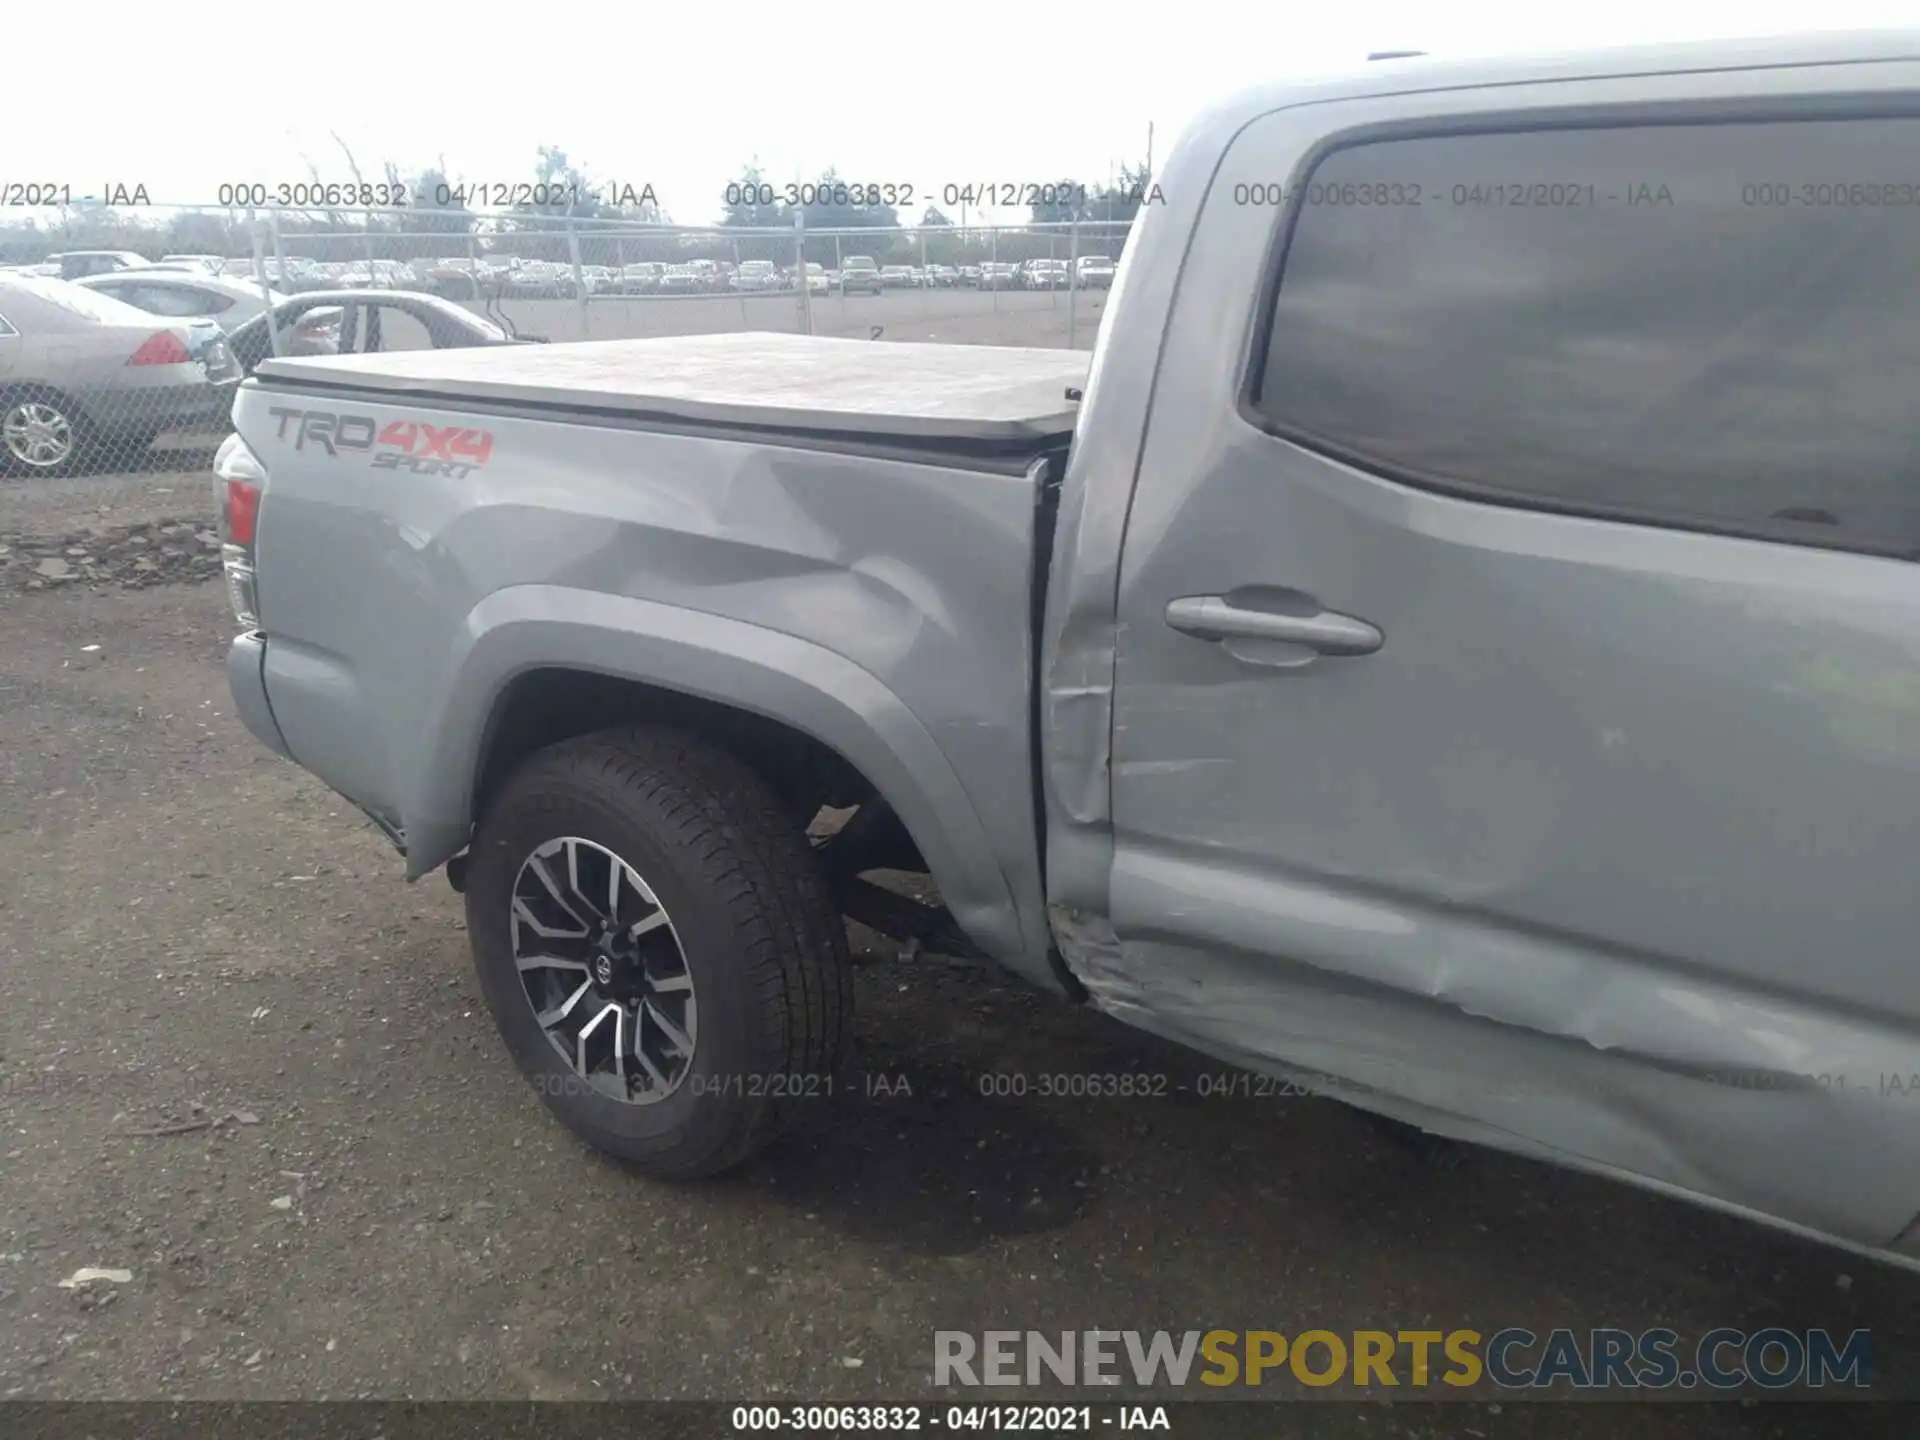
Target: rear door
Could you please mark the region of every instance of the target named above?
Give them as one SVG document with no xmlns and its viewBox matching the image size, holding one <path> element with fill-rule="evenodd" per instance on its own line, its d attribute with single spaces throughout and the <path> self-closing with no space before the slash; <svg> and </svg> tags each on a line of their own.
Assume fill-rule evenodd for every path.
<svg viewBox="0 0 1920 1440">
<path fill-rule="evenodd" d="M 1121 568 L 1112 768 L 1114 924 L 1162 1024 L 1250 1057 L 1331 1074 L 1409 1119 L 1708 1195 L 1872 1245 L 1886 1244 L 1920 1206 L 1920 1105 L 1888 1101 L 1885 1077 L 1911 1071 L 1920 1016 L 1920 412 L 1920 109 L 1913 66 L 1885 64 L 1535 86 L 1422 98 L 1423 116 L 1393 98 L 1276 112 L 1241 131 L 1208 193 L 1167 338 Z"/>
<path fill-rule="evenodd" d="M 6 382 L 19 368 L 23 341 L 17 327 L 8 317 L 4 294 L 0 294 L 0 383 Z"/>
</svg>

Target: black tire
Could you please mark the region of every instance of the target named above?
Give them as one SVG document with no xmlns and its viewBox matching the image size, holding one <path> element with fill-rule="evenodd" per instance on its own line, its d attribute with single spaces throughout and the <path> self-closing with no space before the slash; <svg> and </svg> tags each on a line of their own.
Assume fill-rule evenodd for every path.
<svg viewBox="0 0 1920 1440">
<path fill-rule="evenodd" d="M 736 1166 L 824 1105 L 839 1081 L 838 1068 L 851 1010 L 851 968 L 845 932 L 804 834 L 767 785 L 733 756 L 678 731 L 630 728 L 584 737 L 538 752 L 506 783 L 479 824 L 467 869 L 465 891 L 470 941 L 481 988 L 511 1054 L 557 1117 L 585 1142 L 659 1178 L 691 1180 Z M 698 1032 L 683 1082 L 654 1104 L 630 1104 L 587 1087 L 542 1030 L 515 963 L 510 912 L 522 863 L 538 846 L 562 836 L 578 836 L 617 853 L 643 877 L 668 912 L 699 1004 Z"/>
</svg>

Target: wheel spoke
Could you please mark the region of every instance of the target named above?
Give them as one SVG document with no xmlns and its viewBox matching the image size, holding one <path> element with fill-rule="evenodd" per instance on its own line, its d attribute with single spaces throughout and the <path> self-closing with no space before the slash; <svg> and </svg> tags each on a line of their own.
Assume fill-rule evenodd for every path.
<svg viewBox="0 0 1920 1440">
<path fill-rule="evenodd" d="M 543 1029 L 550 1030 L 568 1016 L 581 999 L 593 989 L 591 981 L 583 981 L 580 986 L 560 1004 L 537 1015 L 538 1021 Z"/>
<path fill-rule="evenodd" d="M 589 898 L 580 876 L 579 869 L 580 842 L 570 839 L 565 842 L 570 891 L 598 919 L 604 920 L 608 918 L 598 913 L 597 908 Z M 588 929 L 594 928 L 589 924 Z"/>
<path fill-rule="evenodd" d="M 667 925 L 668 918 L 664 909 L 656 909 L 653 913 L 631 926 L 628 932 L 631 938 L 637 939 Z"/>
<path fill-rule="evenodd" d="M 586 962 L 547 954 L 535 954 L 516 957 L 516 967 L 523 973 L 532 970 L 547 969 L 573 971 L 587 973 L 589 968 Z"/>
<path fill-rule="evenodd" d="M 585 940 L 591 934 L 584 926 L 575 932 L 550 926 L 536 916 L 524 900 L 515 899 L 512 903 L 512 917 L 515 922 L 529 927 L 541 940 Z"/>
<path fill-rule="evenodd" d="M 693 988 L 691 976 L 683 974 L 657 979 L 649 977 L 650 987 L 655 994 L 678 993 L 690 993 Z"/>
<path fill-rule="evenodd" d="M 611 1014 L 614 1022 L 614 1049 L 617 1056 L 621 1042 L 623 1011 L 619 1005 L 609 1002 L 580 1029 L 576 1036 L 578 1071 L 584 1079 L 591 1074 L 586 1057 L 586 1047 L 590 1036 Z"/>
<path fill-rule="evenodd" d="M 666 1036 L 677 1055 L 684 1056 L 690 1055 L 693 1048 L 693 1041 L 686 1031 L 669 1019 L 650 998 L 641 1002 L 644 1013 L 650 1017 Z"/>
<path fill-rule="evenodd" d="M 527 866 L 541 883 L 555 903 L 572 918 L 579 927 L 579 934 L 584 935 L 590 934 L 593 928 L 589 921 L 580 915 L 578 911 L 562 892 L 560 886 L 551 873 L 544 858 L 536 855 L 527 862 Z"/>
<path fill-rule="evenodd" d="M 634 1052 L 635 1057 L 652 1081 L 654 1086 L 663 1091 L 671 1089 L 671 1082 L 668 1077 L 645 1052 L 644 1045 L 641 1041 L 641 1027 L 636 1024 Z"/>
</svg>

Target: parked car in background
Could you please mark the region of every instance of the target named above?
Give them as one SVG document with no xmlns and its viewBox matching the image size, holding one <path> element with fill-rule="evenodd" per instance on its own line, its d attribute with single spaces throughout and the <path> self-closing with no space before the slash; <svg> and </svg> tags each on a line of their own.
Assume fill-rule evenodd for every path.
<svg viewBox="0 0 1920 1440">
<path fill-rule="evenodd" d="M 480 346 L 539 342 L 539 337 L 515 335 L 490 320 L 444 298 L 423 292 L 367 288 L 319 291 L 291 298 L 234 330 L 227 342 L 236 366 L 244 376 L 274 354 L 274 339 L 267 330 L 269 319 L 278 332 L 282 356 L 393 353 L 412 350 L 472 348 Z"/>
<path fill-rule="evenodd" d="M 330 283 L 339 288 L 409 288 L 419 283 L 413 272 L 405 263 L 388 259 L 378 259 L 371 261 L 357 261 L 345 263 L 336 271 L 328 265 Z"/>
<path fill-rule="evenodd" d="M 160 267 L 196 270 L 203 273 L 216 275 L 222 273 L 227 257 L 207 254 L 176 254 L 162 256 L 156 265 Z"/>
<path fill-rule="evenodd" d="M 55 277 L 0 276 L 0 469 L 49 477 L 67 474 L 95 461 L 121 462 L 148 449 L 159 434 L 223 419 L 232 397 L 222 387 L 237 378 L 237 370 L 220 328 L 210 319 L 183 317 L 163 319 L 103 293 Z"/>
<path fill-rule="evenodd" d="M 883 289 L 897 289 L 914 288 L 915 282 L 912 269 L 902 265 L 888 265 L 880 268 L 879 277 Z"/>
<path fill-rule="evenodd" d="M 1016 287 L 1018 267 L 1011 263 L 1003 262 L 987 262 L 980 267 L 980 275 L 977 284 L 979 288 L 994 290 L 1011 289 Z"/>
<path fill-rule="evenodd" d="M 658 293 L 682 295 L 697 293 L 703 289 L 702 277 L 689 265 L 677 264 L 666 266 L 658 278 L 656 288 Z"/>
<path fill-rule="evenodd" d="M 656 292 L 666 266 L 658 262 L 636 262 L 624 265 L 617 285 L 622 294 L 644 294 Z"/>
<path fill-rule="evenodd" d="M 325 287 L 328 281 L 315 262 L 308 257 L 290 256 L 283 261 L 269 257 L 263 264 L 270 287 L 288 294 Z"/>
<path fill-rule="evenodd" d="M 1027 261 L 1020 271 L 1019 282 L 1022 288 L 1033 290 L 1047 290 L 1067 288 L 1070 282 L 1070 275 L 1065 260 L 1043 258 Z"/>
<path fill-rule="evenodd" d="M 480 298 L 483 289 L 479 262 L 470 256 L 447 256 L 443 257 L 424 257 L 410 263 L 415 285 L 421 290 L 450 299 L 467 300 Z"/>
<path fill-rule="evenodd" d="M 589 294 L 602 294 L 611 293 L 617 288 L 618 272 L 612 267 L 604 265 L 582 265 L 581 275 L 585 282 Z"/>
<path fill-rule="evenodd" d="M 196 268 L 177 270 L 156 266 L 134 271 L 113 272 L 87 277 L 72 283 L 123 302 L 152 315 L 174 318 L 202 318 L 211 320 L 227 332 L 267 309 L 269 303 L 256 283 L 210 274 Z M 270 291 L 274 304 L 287 297 Z"/>
<path fill-rule="evenodd" d="M 857 293 L 881 294 L 885 287 L 878 265 L 872 257 L 863 255 L 843 256 L 840 286 L 843 295 Z"/>
<path fill-rule="evenodd" d="M 776 267 L 772 262 L 760 260 L 742 262 L 731 278 L 731 288 L 744 292 L 761 292 L 780 288 L 780 277 Z"/>
<path fill-rule="evenodd" d="M 964 265 L 957 268 L 957 285 L 968 288 L 977 288 L 981 279 L 981 267 L 977 265 Z"/>
<path fill-rule="evenodd" d="M 832 288 L 828 273 L 822 264 L 815 262 L 808 262 L 805 267 L 807 286 L 809 294 L 828 294 Z"/>
<path fill-rule="evenodd" d="M 1081 289 L 1110 289 L 1116 269 L 1111 259 L 1105 256 L 1081 256 L 1075 261 L 1074 281 Z"/>
<path fill-rule="evenodd" d="M 479 260 L 476 272 L 484 293 L 497 296 L 509 290 L 513 271 L 517 262 L 513 256 L 487 256 Z"/>
<path fill-rule="evenodd" d="M 937 288 L 955 288 L 959 282 L 959 272 L 955 267 L 943 265 L 932 265 L 927 267 L 928 283 Z"/>
<path fill-rule="evenodd" d="M 91 275 L 148 266 L 150 262 L 136 252 L 122 251 L 73 251 L 49 256 L 46 263 L 57 266 L 57 272 L 60 278 L 71 281 Z"/>
<path fill-rule="evenodd" d="M 556 267 L 550 262 L 543 260 L 524 260 L 512 269 L 507 279 L 507 289 L 516 296 L 535 298 L 552 298 L 560 295 L 561 283 Z"/>
</svg>

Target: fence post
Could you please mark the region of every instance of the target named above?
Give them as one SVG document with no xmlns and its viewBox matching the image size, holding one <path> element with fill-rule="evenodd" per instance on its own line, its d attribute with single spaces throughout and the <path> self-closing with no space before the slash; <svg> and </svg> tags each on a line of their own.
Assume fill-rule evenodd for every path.
<svg viewBox="0 0 1920 1440">
<path fill-rule="evenodd" d="M 998 309 L 998 275 L 990 273 L 987 286 L 992 300 L 991 309 L 997 313 Z M 989 227 L 990 247 L 990 265 L 997 266 L 997 254 L 998 224 Z"/>
<path fill-rule="evenodd" d="M 1068 348 L 1074 348 L 1076 336 L 1077 312 L 1077 302 L 1080 288 L 1077 269 L 1079 221 L 1077 213 L 1070 226 L 1070 251 L 1068 261 L 1069 287 Z"/>
<path fill-rule="evenodd" d="M 810 335 L 814 334 L 811 300 L 810 279 L 807 269 L 805 242 L 805 227 L 804 208 L 796 206 L 793 211 L 794 220 L 796 264 L 795 268 L 796 282 L 799 291 L 803 333 Z"/>
<path fill-rule="evenodd" d="M 589 317 L 588 292 L 581 262 L 581 252 L 578 234 L 570 209 L 565 218 L 566 234 L 573 277 L 576 288 L 576 297 L 583 340 L 591 338 Z"/>
<path fill-rule="evenodd" d="M 255 209 L 250 205 L 247 212 L 251 244 L 254 276 L 268 314 L 266 325 L 272 354 L 277 357 L 282 353 L 279 331 L 272 317 L 274 303 L 271 289 L 267 283 L 264 261 L 264 250 L 260 226 Z"/>
<path fill-rule="evenodd" d="M 268 223 L 272 249 L 276 264 L 280 285 L 288 287 L 288 293 L 291 293 L 291 287 L 276 209 L 269 212 Z"/>
</svg>

